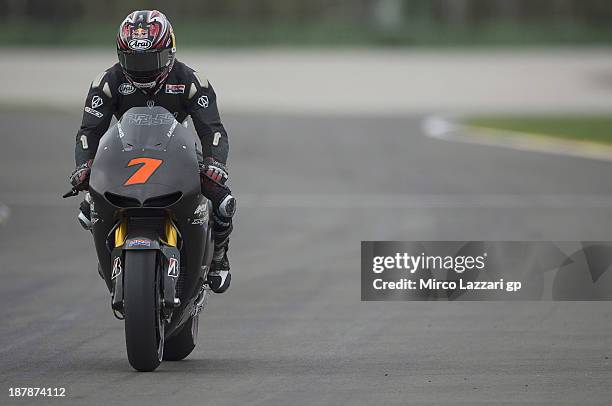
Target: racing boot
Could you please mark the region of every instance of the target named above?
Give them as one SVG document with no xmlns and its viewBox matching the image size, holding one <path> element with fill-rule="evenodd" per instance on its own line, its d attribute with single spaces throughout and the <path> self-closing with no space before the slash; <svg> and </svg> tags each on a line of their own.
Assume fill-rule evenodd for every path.
<svg viewBox="0 0 612 406">
<path fill-rule="evenodd" d="M 215 245 L 211 267 L 207 277 L 208 284 L 212 291 L 216 293 L 223 293 L 229 288 L 231 280 L 230 266 L 227 253 L 229 246 L 229 237 L 233 228 L 231 218 L 221 218 L 213 213 L 214 224 L 213 226 Z"/>
<path fill-rule="evenodd" d="M 216 293 L 224 293 L 229 288 L 231 280 L 230 266 L 227 254 L 228 248 L 227 243 L 224 247 L 220 247 L 215 249 L 211 266 L 211 269 L 208 274 L 208 283 L 212 291 Z"/>
</svg>

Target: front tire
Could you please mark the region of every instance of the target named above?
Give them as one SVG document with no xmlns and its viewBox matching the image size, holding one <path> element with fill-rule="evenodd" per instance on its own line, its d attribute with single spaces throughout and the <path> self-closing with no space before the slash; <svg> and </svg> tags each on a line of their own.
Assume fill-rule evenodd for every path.
<svg viewBox="0 0 612 406">
<path fill-rule="evenodd" d="M 166 340 L 164 350 L 163 359 L 169 361 L 178 361 L 183 359 L 189 355 L 192 352 L 196 345 L 198 332 L 199 316 L 192 316 L 181 328 L 179 332 Z"/>
<path fill-rule="evenodd" d="M 124 299 L 125 333 L 127 353 L 129 362 L 134 369 L 144 372 L 154 371 L 159 365 L 163 357 L 164 337 L 164 323 L 160 316 L 160 292 L 156 264 L 157 252 L 153 250 L 134 250 L 125 252 L 124 283 Z"/>
</svg>

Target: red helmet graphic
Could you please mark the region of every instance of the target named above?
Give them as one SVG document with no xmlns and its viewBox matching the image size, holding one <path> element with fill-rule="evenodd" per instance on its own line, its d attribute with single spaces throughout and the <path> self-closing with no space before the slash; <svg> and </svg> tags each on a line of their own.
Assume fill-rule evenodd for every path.
<svg viewBox="0 0 612 406">
<path fill-rule="evenodd" d="M 157 92 L 167 77 L 174 64 L 176 48 L 172 26 L 164 14 L 156 10 L 143 10 L 130 13 L 120 25 L 116 41 L 119 62 L 127 78 L 133 85 L 150 93 Z"/>
</svg>

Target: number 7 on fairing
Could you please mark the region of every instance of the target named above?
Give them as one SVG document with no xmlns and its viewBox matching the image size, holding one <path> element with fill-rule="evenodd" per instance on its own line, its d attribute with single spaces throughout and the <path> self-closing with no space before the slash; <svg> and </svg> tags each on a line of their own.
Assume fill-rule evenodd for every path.
<svg viewBox="0 0 612 406">
<path fill-rule="evenodd" d="M 137 184 L 143 184 L 147 182 L 152 175 L 163 162 L 163 160 L 151 158 L 141 157 L 139 158 L 134 158 L 128 162 L 127 167 L 138 165 L 142 165 L 130 178 L 125 181 L 124 186 L 127 186 Z"/>
</svg>

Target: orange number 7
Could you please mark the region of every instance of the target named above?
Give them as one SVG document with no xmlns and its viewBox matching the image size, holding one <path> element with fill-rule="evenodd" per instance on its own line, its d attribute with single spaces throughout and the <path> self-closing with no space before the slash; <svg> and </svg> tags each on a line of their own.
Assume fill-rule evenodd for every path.
<svg viewBox="0 0 612 406">
<path fill-rule="evenodd" d="M 137 184 L 142 184 L 146 183 L 151 176 L 155 171 L 163 162 L 163 160 L 148 158 L 135 158 L 129 161 L 127 165 L 129 167 L 135 165 L 141 164 L 142 166 L 123 184 L 126 186 Z"/>
</svg>

